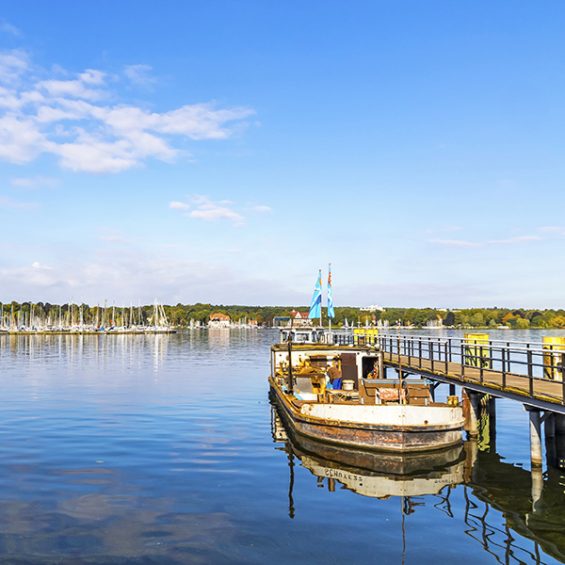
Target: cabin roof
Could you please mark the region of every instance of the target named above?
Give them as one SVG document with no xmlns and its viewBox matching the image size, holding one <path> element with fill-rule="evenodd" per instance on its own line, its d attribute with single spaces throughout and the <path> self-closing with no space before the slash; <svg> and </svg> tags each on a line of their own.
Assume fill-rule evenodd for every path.
<svg viewBox="0 0 565 565">
<path fill-rule="evenodd" d="M 210 320 L 213 321 L 229 321 L 231 320 L 230 316 L 221 312 L 213 312 L 210 316 Z"/>
<path fill-rule="evenodd" d="M 290 314 L 291 317 L 294 318 L 302 319 L 306 319 L 310 316 L 308 311 L 302 311 L 292 310 Z"/>
</svg>

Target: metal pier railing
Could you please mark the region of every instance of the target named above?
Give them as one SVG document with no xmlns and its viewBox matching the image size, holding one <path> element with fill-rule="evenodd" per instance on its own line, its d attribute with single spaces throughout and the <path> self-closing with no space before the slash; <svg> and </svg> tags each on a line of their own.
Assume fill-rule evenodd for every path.
<svg viewBox="0 0 565 565">
<path fill-rule="evenodd" d="M 565 406 L 565 347 L 509 340 L 477 339 L 458 337 L 440 337 L 417 335 L 389 334 L 369 335 L 335 334 L 332 341 L 337 344 L 365 344 L 378 346 L 382 352 L 384 364 L 408 372 L 414 372 L 471 387 L 484 392 L 494 392 L 500 396 L 516 395 L 545 403 Z"/>
</svg>

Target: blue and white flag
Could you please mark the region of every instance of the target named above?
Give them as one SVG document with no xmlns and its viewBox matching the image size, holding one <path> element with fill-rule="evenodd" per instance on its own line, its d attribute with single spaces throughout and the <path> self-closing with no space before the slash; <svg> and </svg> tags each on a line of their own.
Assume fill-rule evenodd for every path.
<svg viewBox="0 0 565 565">
<path fill-rule="evenodd" d="M 332 281 L 331 265 L 329 266 L 328 279 L 327 302 L 327 314 L 328 318 L 333 319 L 335 316 L 334 306 L 333 302 Z"/>
<path fill-rule="evenodd" d="M 311 303 L 309 315 L 309 319 L 314 319 L 321 318 L 322 291 L 322 277 L 320 269 L 316 283 Z"/>
</svg>

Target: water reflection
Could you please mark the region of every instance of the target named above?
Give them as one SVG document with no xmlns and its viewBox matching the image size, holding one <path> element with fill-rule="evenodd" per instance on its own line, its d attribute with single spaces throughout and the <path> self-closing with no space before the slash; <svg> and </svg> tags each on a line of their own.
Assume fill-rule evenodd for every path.
<svg viewBox="0 0 565 565">
<path fill-rule="evenodd" d="M 535 480 L 524 467 L 529 459 L 526 415 L 518 403 L 499 402 L 498 439 L 484 418 L 481 440 L 430 458 L 371 458 L 297 444 L 272 417 L 267 397 L 268 351 L 277 333 L 242 331 L 140 336 L 0 336 L 0 561 L 17 563 L 324 563 L 401 563 L 443 562 L 476 563 L 556 562 L 564 558 L 564 477 L 554 468 Z"/>
<path fill-rule="evenodd" d="M 429 452 L 404 454 L 384 453 L 374 453 L 334 446 L 294 434 L 286 427 L 274 406 L 272 410 L 273 437 L 276 442 L 280 442 L 281 448 L 299 458 L 303 467 L 307 468 L 317 479 L 317 484 L 322 485 L 325 481 L 330 492 L 335 490 L 337 481 L 342 487 L 364 496 L 383 499 L 393 496 L 419 496 L 438 493 L 447 485 L 454 485 L 464 482 L 465 470 L 473 465 L 466 455 L 463 446 L 459 445 L 443 450 Z"/>
<path fill-rule="evenodd" d="M 447 519 L 464 520 L 466 536 L 477 542 L 500 563 L 525 562 L 545 563 L 543 552 L 561 561 L 565 560 L 565 498 L 564 494 L 565 478 L 557 469 L 550 468 L 544 476 L 539 476 L 521 467 L 507 463 L 493 450 L 494 434 L 486 419 L 485 433 L 491 436 L 437 453 L 400 455 L 372 454 L 327 445 L 295 434 L 287 427 L 273 405 L 272 410 L 272 436 L 277 448 L 286 452 L 289 468 L 289 517 L 296 517 L 296 502 L 293 490 L 296 462 L 314 476 L 316 488 L 325 487 L 330 494 L 338 489 L 347 490 L 361 496 L 382 500 L 394 497 L 400 498 L 403 543 L 405 543 L 405 517 L 415 513 L 419 507 L 431 507 L 442 512 Z M 463 494 L 463 505 L 452 503 L 453 493 Z M 521 537 L 534 541 L 532 550 L 524 545 Z M 502 528 L 499 523 L 502 514 Z"/>
</svg>

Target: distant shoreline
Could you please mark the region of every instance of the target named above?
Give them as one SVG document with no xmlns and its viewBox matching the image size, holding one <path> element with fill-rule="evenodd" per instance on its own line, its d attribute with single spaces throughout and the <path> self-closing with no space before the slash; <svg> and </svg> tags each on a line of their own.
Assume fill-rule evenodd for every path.
<svg viewBox="0 0 565 565">
<path fill-rule="evenodd" d="M 429 308 L 406 308 L 390 307 L 380 308 L 344 307 L 336 306 L 332 327 L 337 328 L 343 326 L 385 325 L 382 329 L 467 329 L 487 330 L 506 329 L 565 329 L 565 309 L 479 308 L 451 309 Z M 151 320 L 156 305 L 119 306 L 113 305 L 94 305 L 70 303 L 62 304 L 52 304 L 45 302 L 14 302 L 0 302 L 0 330 L 25 326 L 30 328 L 36 325 L 59 327 L 64 324 L 70 326 L 82 324 L 87 325 L 107 325 L 126 326 L 128 320 L 135 319 L 140 324 Z M 228 305 L 204 303 L 186 304 L 179 303 L 175 305 L 163 305 L 162 309 L 171 327 L 181 328 L 207 324 L 213 314 L 220 314 L 235 323 L 245 324 L 250 321 L 259 326 L 276 326 L 287 325 L 294 316 L 296 323 L 305 323 L 309 308 L 303 305 L 295 306 L 262 306 Z M 327 326 L 326 311 L 324 307 L 321 321 Z"/>
</svg>

